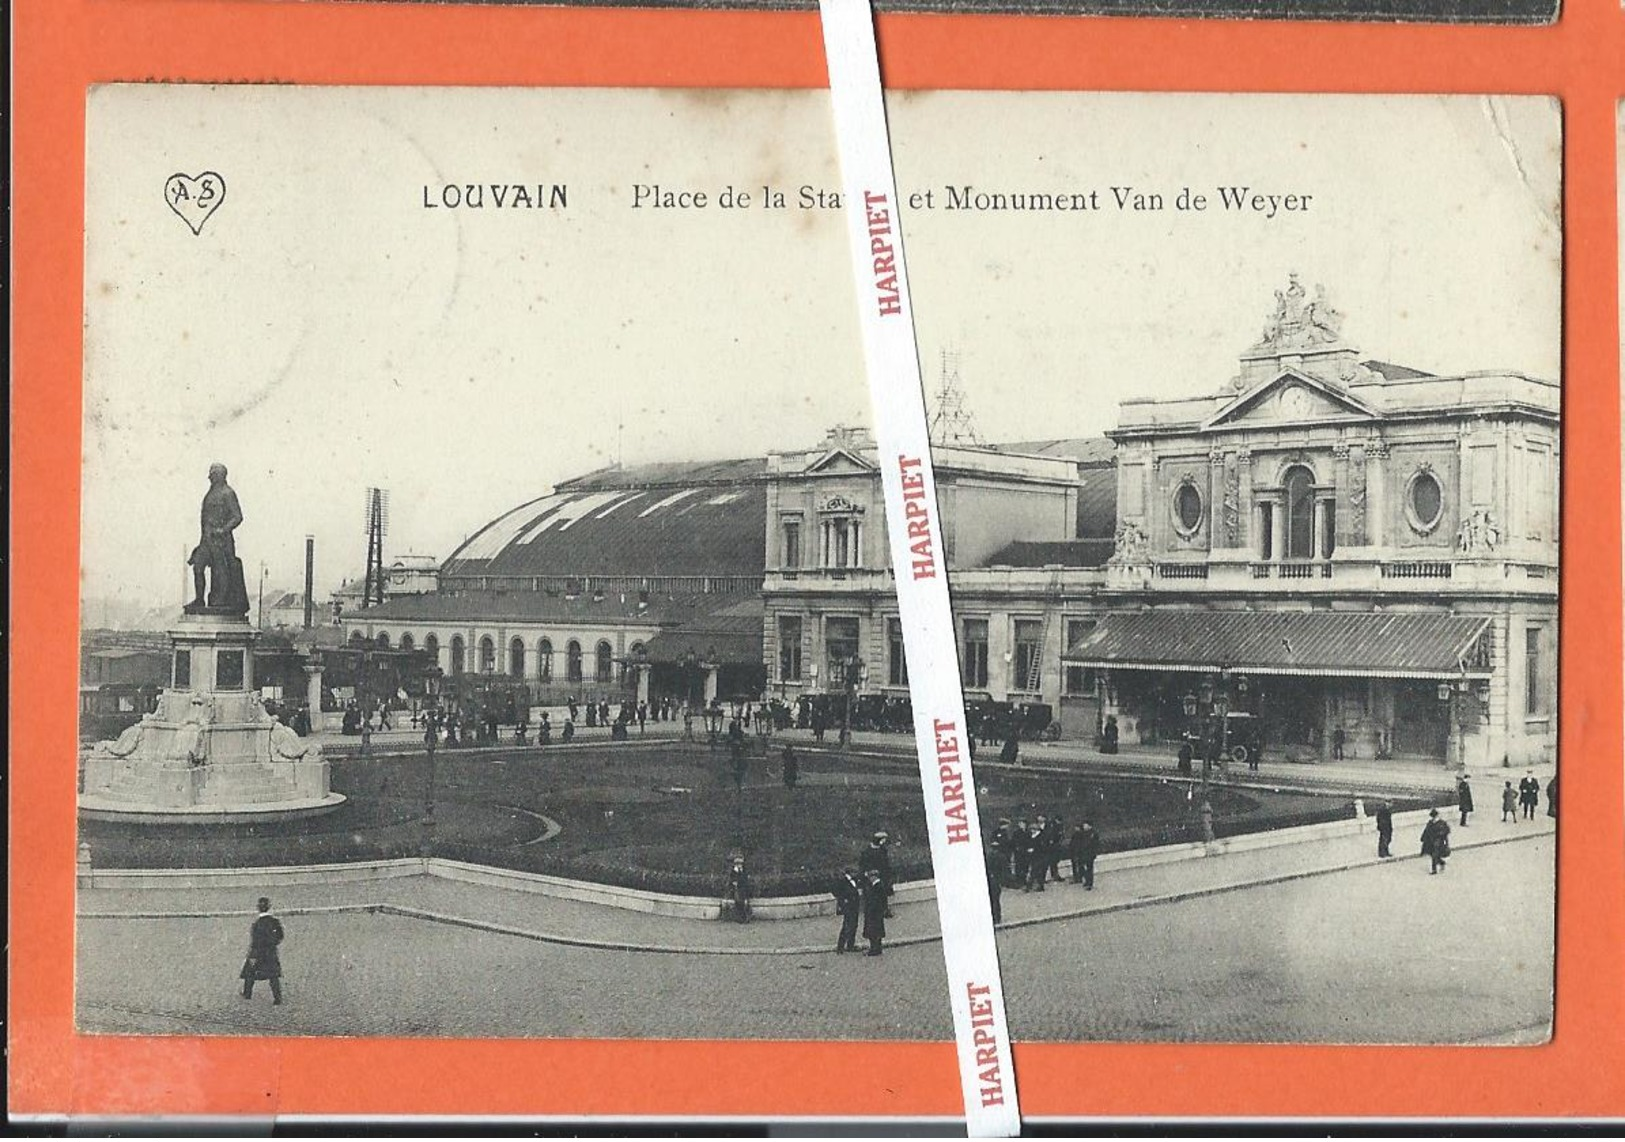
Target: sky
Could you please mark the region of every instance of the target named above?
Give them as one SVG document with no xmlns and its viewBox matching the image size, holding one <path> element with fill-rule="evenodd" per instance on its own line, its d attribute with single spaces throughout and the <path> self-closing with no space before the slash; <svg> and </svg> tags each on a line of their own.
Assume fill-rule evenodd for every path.
<svg viewBox="0 0 1625 1142">
<path fill-rule="evenodd" d="M 315 535 L 318 595 L 365 566 L 364 489 L 387 487 L 392 505 L 385 559 L 410 551 L 443 558 L 487 521 L 567 478 L 610 463 L 742 456 L 815 444 L 830 425 L 869 423 L 850 265 L 838 210 L 798 208 L 798 189 L 839 187 L 827 92 L 115 86 L 94 89 L 88 101 L 82 595 L 144 605 L 179 605 L 209 463 L 227 463 L 246 518 L 236 537 L 252 594 L 262 563 L 269 588 L 301 586 L 304 535 Z M 985 440 L 1095 435 L 1114 426 L 1119 399 L 1210 393 L 1230 379 L 1294 271 L 1347 315 L 1342 333 L 1366 355 L 1440 373 L 1504 368 L 1557 379 L 1560 356 L 1560 116 L 1546 98 L 1172 95 L 932 92 L 891 95 L 887 105 L 901 197 L 932 191 L 933 208 L 902 212 L 926 390 L 936 387 L 941 352 L 956 352 L 967 404 Z M 945 210 L 948 186 L 991 192 L 1093 192 L 1097 209 L 1061 212 Z M 168 207 L 166 179 L 208 171 L 222 175 L 227 193 L 196 233 Z M 567 209 L 495 209 L 490 184 L 566 185 Z M 1218 186 L 1310 198 L 1304 210 L 1235 213 L 1218 205 Z M 486 208 L 446 207 L 443 187 L 485 184 Z M 1112 187 L 1162 195 L 1163 210 L 1118 210 Z M 652 206 L 652 189 L 707 194 L 705 207 Z M 717 197 L 729 185 L 752 196 L 749 207 L 722 208 Z M 1175 209 L 1181 187 L 1208 198 L 1206 211 Z M 783 209 L 762 207 L 763 185 L 785 193 Z"/>
</svg>

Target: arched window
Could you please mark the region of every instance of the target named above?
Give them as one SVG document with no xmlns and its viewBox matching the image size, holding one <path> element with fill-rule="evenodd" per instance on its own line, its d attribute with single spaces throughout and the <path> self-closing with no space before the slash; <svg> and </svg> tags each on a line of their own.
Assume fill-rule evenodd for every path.
<svg viewBox="0 0 1625 1142">
<path fill-rule="evenodd" d="M 452 638 L 450 645 L 451 660 L 450 665 L 452 674 L 459 675 L 465 672 L 465 641 L 459 634 Z"/>
<path fill-rule="evenodd" d="M 496 652 L 493 640 L 488 636 L 482 636 L 478 645 L 479 651 L 478 668 L 480 673 L 494 673 L 496 668 Z"/>
<path fill-rule="evenodd" d="M 595 681 L 605 683 L 612 681 L 613 663 L 613 649 L 610 643 L 606 641 L 601 641 L 597 644 L 595 659 Z"/>
<path fill-rule="evenodd" d="M 410 632 L 401 634 L 399 642 L 399 649 L 406 652 L 409 652 L 415 649 L 415 640 Z"/>
<path fill-rule="evenodd" d="M 428 655 L 432 665 L 439 666 L 439 644 L 437 636 L 433 633 L 426 634 L 424 642 L 424 650 Z"/>
<path fill-rule="evenodd" d="M 566 652 L 567 656 L 567 681 L 571 683 L 578 683 L 582 681 L 582 651 L 579 642 L 571 639 L 567 644 Z"/>
<path fill-rule="evenodd" d="M 1285 554 L 1286 558 L 1310 558 L 1315 555 L 1314 528 L 1314 500 L 1313 477 L 1307 467 L 1295 466 L 1289 470 L 1283 483 L 1286 517 Z"/>
<path fill-rule="evenodd" d="M 348 641 L 353 645 L 362 644 L 366 642 L 366 637 L 360 630 L 351 630 Z"/>
<path fill-rule="evenodd" d="M 390 637 L 387 631 L 378 631 L 375 637 L 376 645 L 381 648 L 388 649 L 390 645 Z"/>
<path fill-rule="evenodd" d="M 516 637 L 511 640 L 509 651 L 509 674 L 514 677 L 521 678 L 525 676 L 526 658 L 526 650 L 523 639 Z"/>
<path fill-rule="evenodd" d="M 630 644 L 628 655 L 629 659 L 636 659 L 644 650 L 644 643 L 641 641 L 635 641 Z"/>
<path fill-rule="evenodd" d="M 553 646 L 550 640 L 544 637 L 539 640 L 537 647 L 538 669 L 538 679 L 543 682 L 551 682 L 553 675 Z"/>
</svg>

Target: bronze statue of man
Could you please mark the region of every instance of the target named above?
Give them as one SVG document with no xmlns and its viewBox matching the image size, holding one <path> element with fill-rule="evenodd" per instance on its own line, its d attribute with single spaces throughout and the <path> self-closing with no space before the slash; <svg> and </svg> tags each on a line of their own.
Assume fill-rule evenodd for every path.
<svg viewBox="0 0 1625 1142">
<path fill-rule="evenodd" d="M 209 469 L 210 488 L 202 502 L 200 514 L 201 538 L 187 560 L 193 571 L 195 598 L 185 609 L 189 614 L 208 610 L 246 616 L 249 606 L 241 562 L 236 556 L 233 532 L 243 519 L 237 495 L 226 481 L 227 469 L 223 464 L 215 463 Z M 207 570 L 207 596 L 205 592 L 205 574 Z"/>
</svg>

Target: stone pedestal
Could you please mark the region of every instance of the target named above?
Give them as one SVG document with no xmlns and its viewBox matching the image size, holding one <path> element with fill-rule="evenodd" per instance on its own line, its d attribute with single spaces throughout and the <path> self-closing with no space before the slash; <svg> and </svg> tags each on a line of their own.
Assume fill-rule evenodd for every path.
<svg viewBox="0 0 1625 1142">
<path fill-rule="evenodd" d="M 157 709 L 112 742 L 98 742 L 85 762 L 80 811 L 82 817 L 159 824 L 246 821 L 318 814 L 338 807 L 346 798 L 331 792 L 328 766 L 319 748 L 267 714 L 254 685 L 253 648 L 258 633 L 239 615 L 187 614 L 171 631 L 171 686 L 161 695 Z"/>
</svg>

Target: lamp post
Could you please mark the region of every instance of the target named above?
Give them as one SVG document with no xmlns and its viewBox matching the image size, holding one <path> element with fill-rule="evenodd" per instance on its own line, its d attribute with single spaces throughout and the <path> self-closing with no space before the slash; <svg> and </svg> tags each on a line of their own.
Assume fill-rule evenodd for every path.
<svg viewBox="0 0 1625 1142">
<path fill-rule="evenodd" d="M 435 760 L 438 731 L 432 720 L 425 735 L 426 758 L 427 764 L 424 797 L 423 832 L 421 843 L 421 855 L 426 860 L 433 855 L 436 828 L 435 813 Z M 436 668 L 424 681 L 430 699 L 437 699 L 439 688 L 439 672 Z"/>
<path fill-rule="evenodd" d="M 360 755 L 365 756 L 369 753 L 371 732 L 370 723 L 371 701 L 371 640 L 362 644 L 360 651 L 360 660 L 356 677 L 358 704 L 360 708 L 361 722 L 361 736 Z"/>
<path fill-rule="evenodd" d="M 844 690 L 843 717 L 839 744 L 844 748 L 850 745 L 852 712 L 856 695 L 866 675 L 867 664 L 854 655 L 843 660 L 843 684 Z"/>
</svg>

